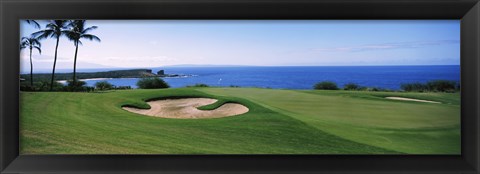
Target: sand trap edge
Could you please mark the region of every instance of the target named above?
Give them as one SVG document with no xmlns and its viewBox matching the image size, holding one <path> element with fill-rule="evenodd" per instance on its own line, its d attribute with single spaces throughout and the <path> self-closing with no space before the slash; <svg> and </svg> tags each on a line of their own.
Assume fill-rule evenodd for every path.
<svg viewBox="0 0 480 174">
<path fill-rule="evenodd" d="M 204 97 L 173 97 L 171 98 L 163 98 L 155 100 L 148 100 L 147 103 L 150 107 L 150 109 L 144 109 L 140 108 L 130 105 L 126 104 L 121 106 L 122 109 L 132 113 L 148 116 L 165 118 L 182 119 L 197 119 L 218 118 L 236 116 L 247 113 L 251 110 L 242 104 L 234 102 L 228 102 L 224 103 L 220 106 L 215 109 L 211 110 L 201 110 L 197 108 L 208 105 L 213 104 L 218 101 L 217 99 Z"/>
<path fill-rule="evenodd" d="M 412 98 L 398 97 L 384 97 L 387 99 L 393 100 L 408 101 L 421 102 L 426 103 L 430 103 L 441 104 L 441 102 L 427 100 L 417 99 Z"/>
</svg>

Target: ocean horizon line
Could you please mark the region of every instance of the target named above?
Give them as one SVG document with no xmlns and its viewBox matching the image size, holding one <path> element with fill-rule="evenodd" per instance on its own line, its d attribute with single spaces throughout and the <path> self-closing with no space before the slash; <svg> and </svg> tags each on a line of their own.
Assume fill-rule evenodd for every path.
<svg viewBox="0 0 480 174">
<path fill-rule="evenodd" d="M 261 65 L 170 65 L 166 66 L 148 67 L 122 67 L 100 68 L 77 68 L 77 72 L 92 72 L 100 70 L 110 71 L 121 70 L 144 69 L 150 69 L 173 68 L 227 68 L 232 67 L 230 68 L 247 67 L 410 67 L 443 66 L 460 66 L 460 64 L 450 64 L 446 65 L 273 65 L 269 66 Z M 33 73 L 51 73 L 51 69 L 41 69 L 36 72 Z M 55 69 L 59 73 L 64 73 L 67 71 L 73 71 L 73 69 Z M 21 74 L 25 74 L 30 72 L 25 72 L 21 71 Z"/>
<path fill-rule="evenodd" d="M 402 83 L 412 83 L 419 82 L 424 83 L 431 80 L 440 80 L 459 81 L 460 77 L 460 65 L 417 65 L 415 66 L 315 66 L 292 66 L 288 67 L 284 66 L 270 67 L 184 67 L 136 68 L 136 70 L 146 71 L 155 74 L 160 70 L 164 70 L 164 74 L 183 75 L 192 75 L 186 78 L 162 78 L 173 88 L 182 87 L 201 83 L 210 86 L 240 86 L 244 87 L 249 86 L 294 89 L 311 89 L 314 84 L 323 81 L 332 81 L 341 86 L 348 83 L 354 83 L 362 86 L 379 87 L 379 88 L 396 90 L 400 88 Z M 129 86 L 136 89 L 136 84 L 139 78 L 113 78 L 111 79 L 91 79 L 87 81 L 87 86 L 92 86 L 97 82 L 102 81 L 106 81 L 116 86 Z M 112 69 L 97 69 L 89 71 L 91 73 L 114 71 Z M 68 78 L 72 72 L 68 71 L 60 72 L 58 74 L 67 74 Z M 46 78 L 50 78 L 50 72 L 42 73 Z"/>
<path fill-rule="evenodd" d="M 164 67 L 168 68 L 183 67 L 361 67 L 382 66 L 382 67 L 389 66 L 458 66 L 461 64 L 442 64 L 422 65 L 219 65 L 199 64 L 190 64 L 188 65 L 169 65 L 163 66 L 143 67 L 119 67 L 117 68 L 124 69 L 141 69 L 156 68 L 160 68 Z M 100 68 L 89 68 L 92 69 L 102 69 Z M 104 68 L 107 69 L 109 68 Z"/>
</svg>

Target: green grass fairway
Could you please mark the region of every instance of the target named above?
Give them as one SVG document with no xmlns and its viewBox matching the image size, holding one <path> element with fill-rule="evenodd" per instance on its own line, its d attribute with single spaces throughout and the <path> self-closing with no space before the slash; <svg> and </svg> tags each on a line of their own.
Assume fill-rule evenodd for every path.
<svg viewBox="0 0 480 174">
<path fill-rule="evenodd" d="M 242 88 L 178 88 L 176 89 L 142 90 L 111 91 L 100 93 L 33 92 L 21 92 L 20 115 L 20 154 L 460 154 L 460 95 L 443 93 L 414 93 L 347 91 L 280 90 L 272 89 Z M 214 109 L 227 101 L 240 103 L 251 109 L 248 113 L 231 117 L 207 119 L 174 119 L 150 117 L 132 113 L 120 108 L 126 105 L 147 109 L 146 100 L 166 98 L 172 97 L 206 97 L 219 99 L 217 103 L 199 108 L 205 110 Z M 389 100 L 388 96 L 404 97 L 437 101 L 442 104 Z"/>
</svg>

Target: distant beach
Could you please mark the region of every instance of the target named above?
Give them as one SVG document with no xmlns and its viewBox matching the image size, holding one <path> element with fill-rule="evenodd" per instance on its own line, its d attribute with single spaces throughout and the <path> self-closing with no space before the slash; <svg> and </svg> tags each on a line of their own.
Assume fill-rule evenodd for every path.
<svg viewBox="0 0 480 174">
<path fill-rule="evenodd" d="M 89 79 L 80 79 L 80 81 L 93 81 L 91 80 L 96 81 L 104 81 L 109 80 L 114 78 L 91 78 Z M 64 84 L 68 83 L 67 82 L 67 80 L 58 80 L 57 82 Z"/>
</svg>

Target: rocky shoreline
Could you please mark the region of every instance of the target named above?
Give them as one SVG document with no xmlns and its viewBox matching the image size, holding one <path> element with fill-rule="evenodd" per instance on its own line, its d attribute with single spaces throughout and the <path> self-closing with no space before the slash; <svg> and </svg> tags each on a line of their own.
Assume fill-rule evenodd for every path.
<svg viewBox="0 0 480 174">
<path fill-rule="evenodd" d="M 155 73 L 153 73 L 151 69 L 132 69 L 130 70 L 119 70 L 99 72 L 81 72 L 77 73 L 77 79 L 99 79 L 106 78 L 104 79 L 117 78 L 139 78 L 150 77 L 171 78 L 182 78 L 194 76 L 195 75 L 181 74 L 165 74 L 165 70 L 161 70 Z M 68 80 L 72 79 L 73 73 L 55 73 L 55 80 L 59 81 L 64 80 Z M 45 79 L 47 80 L 51 78 L 51 74 L 47 73 L 43 73 L 41 74 L 33 74 L 34 79 L 37 80 Z M 21 81 L 29 80 L 30 76 L 26 74 L 22 74 L 20 77 Z"/>
</svg>

